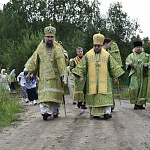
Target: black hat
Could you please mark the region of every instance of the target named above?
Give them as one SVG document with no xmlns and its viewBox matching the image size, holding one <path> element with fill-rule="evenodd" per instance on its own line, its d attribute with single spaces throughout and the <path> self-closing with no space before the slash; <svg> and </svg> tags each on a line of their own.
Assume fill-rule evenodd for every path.
<svg viewBox="0 0 150 150">
<path fill-rule="evenodd" d="M 141 46 L 142 48 L 142 42 L 141 41 L 137 41 L 135 42 L 134 43 L 134 47 Z"/>
</svg>

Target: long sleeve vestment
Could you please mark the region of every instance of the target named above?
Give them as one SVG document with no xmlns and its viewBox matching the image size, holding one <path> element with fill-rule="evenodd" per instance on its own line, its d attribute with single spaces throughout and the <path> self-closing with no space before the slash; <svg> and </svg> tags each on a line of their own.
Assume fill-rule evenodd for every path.
<svg viewBox="0 0 150 150">
<path fill-rule="evenodd" d="M 36 50 L 33 54 L 29 59 L 25 65 L 25 66 L 31 74 L 32 73 L 37 73 L 39 77 L 38 88 L 38 95 L 39 103 L 42 102 L 51 102 L 62 103 L 63 93 L 64 92 L 62 88 L 62 81 L 61 77 L 62 77 L 65 75 L 67 75 L 65 58 L 62 47 L 61 45 L 55 42 L 53 48 L 47 48 L 44 42 L 42 41 L 39 45 Z"/>
</svg>

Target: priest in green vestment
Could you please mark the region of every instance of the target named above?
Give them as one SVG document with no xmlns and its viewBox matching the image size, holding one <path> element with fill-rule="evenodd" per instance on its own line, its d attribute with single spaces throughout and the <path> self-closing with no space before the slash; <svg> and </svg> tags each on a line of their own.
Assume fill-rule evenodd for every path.
<svg viewBox="0 0 150 150">
<path fill-rule="evenodd" d="M 84 109 L 88 109 L 87 108 L 85 105 L 85 96 L 83 91 L 84 87 L 84 82 L 82 85 L 80 82 L 80 78 L 77 76 L 75 76 L 74 79 L 74 101 L 78 102 L 77 103 L 78 108 Z M 71 71 L 76 67 L 83 57 L 83 48 L 81 47 L 80 47 L 76 48 L 77 57 L 76 55 L 75 59 L 74 57 L 70 64 L 70 69 Z"/>
<path fill-rule="evenodd" d="M 104 39 L 105 37 L 101 34 L 95 34 L 93 37 L 93 48 L 86 53 L 80 62 L 73 71 L 75 75 L 80 77 L 80 81 L 81 83 L 85 81 L 85 93 L 86 105 L 90 107 L 91 116 L 96 117 L 104 116 L 104 119 L 108 119 L 112 117 L 111 111 L 111 107 L 113 104 L 112 84 L 112 80 L 115 82 L 117 82 L 118 77 L 122 75 L 124 72 L 120 66 L 115 60 L 107 51 L 102 48 L 103 46 Z"/>
<path fill-rule="evenodd" d="M 140 109 L 144 109 L 146 108 L 142 105 L 146 104 L 147 91 L 148 85 L 148 79 L 149 65 L 150 63 L 149 58 L 149 54 L 143 51 L 145 50 L 142 47 L 142 42 L 140 41 L 136 41 L 135 43 L 134 41 L 134 46 L 133 53 L 130 54 L 126 59 L 126 68 L 129 73 L 127 85 L 128 85 L 130 94 L 130 103 L 133 104 L 134 104 L 134 108 L 135 110 Z"/>
<path fill-rule="evenodd" d="M 49 26 L 44 29 L 45 37 L 43 41 L 39 44 L 36 50 L 26 63 L 25 66 L 31 74 L 32 73 L 37 73 L 39 78 L 38 85 L 38 101 L 42 115 L 44 120 L 47 120 L 48 116 L 52 116 L 57 119 L 59 112 L 59 107 L 62 102 L 63 104 L 63 97 L 64 91 L 62 86 L 62 82 L 64 78 L 67 74 L 65 57 L 63 48 L 59 43 L 55 41 L 55 36 L 56 30 L 53 26 Z"/>
<path fill-rule="evenodd" d="M 111 55 L 122 68 L 122 61 L 120 53 L 120 51 L 117 44 L 115 44 L 117 43 L 113 41 L 109 38 L 105 38 L 103 44 L 103 49 L 104 49 L 111 54 Z M 115 99 L 113 102 L 113 106 L 111 108 L 112 112 L 114 110 L 115 106 Z M 118 86 L 119 84 L 119 79 L 118 81 Z M 113 84 L 112 82 L 112 86 L 115 86 Z M 113 88 L 112 89 L 113 91 Z"/>
</svg>

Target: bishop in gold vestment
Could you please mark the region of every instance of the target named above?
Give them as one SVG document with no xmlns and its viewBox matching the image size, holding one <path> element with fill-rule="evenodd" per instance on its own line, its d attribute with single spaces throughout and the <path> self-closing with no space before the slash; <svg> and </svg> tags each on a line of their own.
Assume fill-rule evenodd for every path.
<svg viewBox="0 0 150 150">
<path fill-rule="evenodd" d="M 87 106 L 89 106 L 91 110 L 91 116 L 95 117 L 104 116 L 104 120 L 112 117 L 111 112 L 111 107 L 113 104 L 112 84 L 111 81 L 117 82 L 117 78 L 123 74 L 124 72 L 122 69 L 111 55 L 106 51 L 102 48 L 102 47 L 104 40 L 104 36 L 101 34 L 95 34 L 93 37 L 93 48 L 86 53 L 80 62 L 74 70 L 73 68 L 73 73 L 78 76 L 80 76 L 80 82 L 83 82 L 86 77 L 85 86 L 86 102 Z"/>
<path fill-rule="evenodd" d="M 64 92 L 62 87 L 62 83 L 64 75 L 67 75 L 66 64 L 65 60 L 64 51 L 62 47 L 59 43 L 55 42 L 54 35 L 55 37 L 56 30 L 53 26 L 49 26 L 44 29 L 45 37 L 45 39 L 40 43 L 36 50 L 26 63 L 25 66 L 31 74 L 32 73 L 38 73 L 39 77 L 38 88 L 38 102 L 40 105 L 41 114 L 42 114 L 44 120 L 47 120 L 48 116 L 54 116 L 54 118 L 58 118 L 58 113 L 59 105 L 64 102 L 63 101 L 63 96 Z"/>
</svg>

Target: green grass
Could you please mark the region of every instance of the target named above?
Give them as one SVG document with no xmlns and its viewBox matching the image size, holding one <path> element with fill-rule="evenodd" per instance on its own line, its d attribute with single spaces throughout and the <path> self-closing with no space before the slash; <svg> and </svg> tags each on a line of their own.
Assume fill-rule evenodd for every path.
<svg viewBox="0 0 150 150">
<path fill-rule="evenodd" d="M 118 92 L 118 89 L 115 89 L 114 97 L 118 97 L 118 99 L 120 94 L 120 99 L 130 99 L 129 91 L 128 88 L 123 88 L 119 90 L 121 91 Z"/>
<path fill-rule="evenodd" d="M 120 94 L 120 98 L 123 99 L 130 99 L 129 90 L 128 89 L 124 89 Z"/>
<path fill-rule="evenodd" d="M 120 99 L 130 99 L 129 91 L 127 86 L 126 83 L 127 78 L 128 74 L 124 74 L 119 80 L 119 85 L 118 83 L 114 84 L 113 83 L 113 88 L 114 88 L 116 92 L 115 92 L 114 96 L 117 96 L 118 98 L 118 94 L 119 96 L 117 89 L 118 91 L 118 87 L 120 91 L 119 90 L 120 95 Z"/>
<path fill-rule="evenodd" d="M 69 94 L 69 90 L 67 85 L 65 86 L 64 87 L 64 92 L 65 94 Z"/>
<path fill-rule="evenodd" d="M 1 85 L 0 88 L 0 127 L 5 127 L 11 125 L 11 123 L 19 120 L 19 116 L 15 114 L 22 112 L 23 110 L 22 106 L 20 105 L 18 101 L 18 97 L 16 96 L 12 96 L 6 91 L 1 88 Z"/>
</svg>

